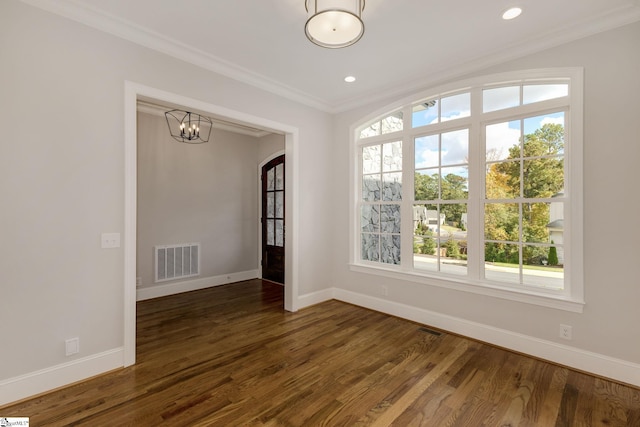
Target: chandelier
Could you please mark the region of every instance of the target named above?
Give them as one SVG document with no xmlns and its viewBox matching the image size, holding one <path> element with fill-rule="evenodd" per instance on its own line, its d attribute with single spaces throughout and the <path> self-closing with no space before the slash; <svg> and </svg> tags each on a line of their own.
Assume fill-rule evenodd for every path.
<svg viewBox="0 0 640 427">
<path fill-rule="evenodd" d="M 205 116 L 199 114 L 177 109 L 165 112 L 166 121 L 171 135 L 175 140 L 179 142 L 196 144 L 209 142 L 212 126 L 212 120 Z"/>
<path fill-rule="evenodd" d="M 305 0 L 305 7 L 310 16 L 305 25 L 305 32 L 308 39 L 316 45 L 327 48 L 341 48 L 349 46 L 357 42 L 362 36 L 364 32 L 364 24 L 361 18 L 362 12 L 365 6 L 365 0 Z"/>
</svg>

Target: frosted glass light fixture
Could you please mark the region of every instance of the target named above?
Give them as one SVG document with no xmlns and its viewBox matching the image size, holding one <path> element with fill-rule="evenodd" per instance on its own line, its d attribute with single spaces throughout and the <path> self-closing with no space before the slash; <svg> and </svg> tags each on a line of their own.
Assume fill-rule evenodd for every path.
<svg viewBox="0 0 640 427">
<path fill-rule="evenodd" d="M 179 142 L 196 144 L 208 142 L 212 128 L 212 120 L 199 114 L 181 110 L 176 109 L 165 112 L 165 116 L 170 133 L 175 140 Z"/>
<path fill-rule="evenodd" d="M 365 6 L 365 0 L 305 0 L 305 7 L 309 15 L 309 17 L 305 25 L 305 33 L 310 41 L 319 46 L 327 48 L 341 48 L 349 46 L 355 43 L 361 38 L 364 33 L 364 24 L 361 18 L 362 12 Z"/>
</svg>

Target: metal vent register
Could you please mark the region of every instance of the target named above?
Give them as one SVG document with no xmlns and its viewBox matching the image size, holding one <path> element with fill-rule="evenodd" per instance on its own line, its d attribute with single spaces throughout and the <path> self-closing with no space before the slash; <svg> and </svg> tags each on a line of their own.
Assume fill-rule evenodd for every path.
<svg viewBox="0 0 640 427">
<path fill-rule="evenodd" d="M 154 246 L 155 258 L 155 282 L 159 282 L 195 276 L 199 275 L 200 255 L 200 243 L 189 243 L 185 244 Z"/>
</svg>

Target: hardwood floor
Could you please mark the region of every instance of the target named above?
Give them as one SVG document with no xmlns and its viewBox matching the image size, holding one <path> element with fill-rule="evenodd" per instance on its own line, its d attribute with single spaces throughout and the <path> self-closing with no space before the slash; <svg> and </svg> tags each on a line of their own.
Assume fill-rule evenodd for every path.
<svg viewBox="0 0 640 427">
<path fill-rule="evenodd" d="M 291 314 L 283 311 L 281 286 L 254 280 L 138 303 L 137 364 L 13 405 L 0 408 L 0 417 L 28 416 L 32 426 L 160 426 L 355 426 L 640 426 L 640 391 L 454 335 L 432 331 L 414 323 L 336 301 L 326 302 Z"/>
</svg>

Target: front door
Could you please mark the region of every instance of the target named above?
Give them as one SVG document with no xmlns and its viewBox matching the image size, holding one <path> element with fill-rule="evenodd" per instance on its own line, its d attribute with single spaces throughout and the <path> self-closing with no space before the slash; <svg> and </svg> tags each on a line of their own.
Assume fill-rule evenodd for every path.
<svg viewBox="0 0 640 427">
<path fill-rule="evenodd" d="M 262 278 L 279 283 L 284 284 L 285 252 L 285 175 L 285 157 L 282 155 L 266 163 L 262 168 L 261 182 L 262 186 Z"/>
</svg>

